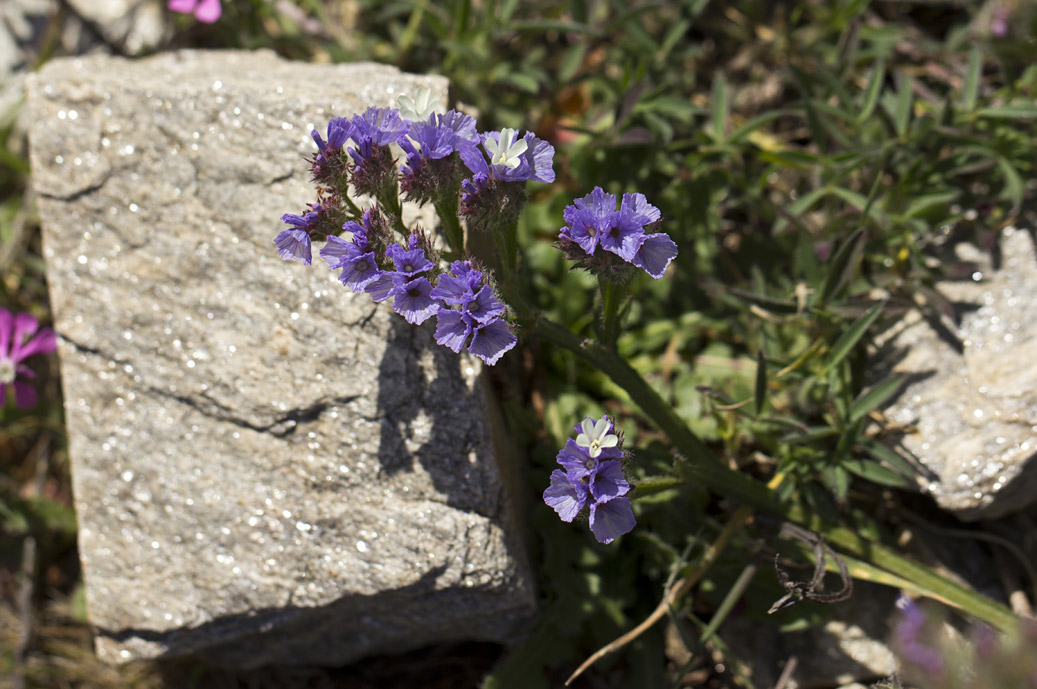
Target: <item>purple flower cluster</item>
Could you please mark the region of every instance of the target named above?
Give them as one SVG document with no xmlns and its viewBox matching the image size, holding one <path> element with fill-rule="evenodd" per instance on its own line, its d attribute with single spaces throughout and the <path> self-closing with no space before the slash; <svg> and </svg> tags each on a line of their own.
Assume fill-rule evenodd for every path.
<svg viewBox="0 0 1037 689">
<path fill-rule="evenodd" d="M 410 323 L 418 325 L 435 315 L 438 322 L 434 340 L 458 354 L 467 343 L 469 352 L 491 365 L 516 345 L 517 339 L 504 320 L 505 309 L 486 280 L 483 272 L 475 268 L 470 261 L 454 261 L 448 274 L 438 272 L 435 253 L 426 237 L 420 232 L 411 233 L 406 246 L 396 242 L 386 242 L 392 230 L 376 211 L 370 210 L 363 215 L 363 224 L 348 221 L 343 228 L 351 234 L 349 241 L 332 235 L 320 253 L 332 270 L 341 270 L 340 282 L 355 292 L 367 292 L 377 303 L 393 297 L 393 309 Z"/>
<path fill-rule="evenodd" d="M 924 611 L 910 598 L 902 593 L 895 604 L 901 613 L 894 632 L 896 648 L 902 660 L 918 669 L 932 680 L 937 680 L 945 673 L 945 664 L 943 654 L 941 650 L 928 644 L 922 637 L 928 625 Z"/>
<path fill-rule="evenodd" d="M 318 202 L 302 215 L 286 214 L 281 219 L 287 225 L 274 240 L 281 258 L 311 265 L 313 241 L 327 240 L 320 253 L 332 270 L 340 270 L 340 281 L 353 291 L 369 293 L 376 302 L 392 299 L 393 309 L 414 325 L 437 316 L 436 341 L 458 353 L 464 348 L 491 365 L 518 342 L 505 319 L 507 309 L 497 297 L 488 275 L 464 258 L 460 225 L 453 217 L 446 223 L 448 248 L 457 258 L 446 271 L 431 243 L 421 231 L 409 232 L 402 223 L 399 195 L 421 203 L 433 203 L 439 212 L 466 218 L 469 230 L 500 226 L 501 219 L 515 222 L 525 199 L 525 180 L 553 181 L 553 147 L 528 132 L 519 140 L 514 129 L 480 135 L 474 119 L 457 111 L 437 114 L 430 92 L 420 89 L 415 98 L 400 97 L 400 109 L 372 107 L 353 117 L 331 119 L 325 137 L 315 130 L 312 135 L 317 151 L 310 161 L 312 179 L 318 188 Z M 362 214 L 351 199 L 355 196 L 373 197 L 376 205 Z M 397 162 L 391 148 L 395 144 L 405 152 L 405 161 Z"/>
<path fill-rule="evenodd" d="M 517 339 L 502 318 L 506 308 L 497 299 L 491 286 L 484 283 L 483 272 L 475 269 L 470 261 L 456 261 L 451 264 L 450 274 L 441 275 L 438 283 L 431 293 L 432 298 L 442 301 L 443 306 L 437 313 L 437 327 L 434 338 L 437 342 L 457 353 L 468 343 L 468 351 L 492 366 L 506 352 L 515 346 Z"/>
<path fill-rule="evenodd" d="M 669 264 L 677 254 L 677 245 L 664 233 L 652 233 L 648 231 L 659 222 L 661 215 L 659 210 L 648 202 L 641 193 L 625 194 L 617 211 L 616 196 L 605 192 L 598 186 L 591 193 L 565 208 L 563 215 L 567 225 L 559 231 L 559 245 L 569 258 L 596 274 L 621 274 L 630 265 L 640 268 L 656 279 L 661 278 Z"/>
<path fill-rule="evenodd" d="M 6 309 L 0 308 L 0 407 L 7 402 L 7 386 L 14 386 L 15 400 L 19 408 L 28 409 L 37 403 L 37 393 L 27 381 L 35 377 L 35 373 L 22 361 L 33 355 L 51 353 L 56 350 L 57 342 L 55 332 L 48 328 L 40 330 L 38 320 L 29 313 L 21 313 L 14 315 Z"/>
<path fill-rule="evenodd" d="M 613 424 L 607 415 L 597 420 L 587 417 L 573 429 L 578 433 L 575 441 L 570 438 L 557 456 L 557 460 L 564 470 L 554 470 L 551 475 L 551 485 L 544 491 L 543 498 L 546 504 L 555 510 L 563 521 L 570 522 L 589 504 L 590 529 L 599 542 L 607 544 L 633 529 L 635 521 L 630 500 L 625 496 L 631 487 L 624 474 L 621 461 L 624 455 L 619 436 L 612 433 Z"/>
</svg>

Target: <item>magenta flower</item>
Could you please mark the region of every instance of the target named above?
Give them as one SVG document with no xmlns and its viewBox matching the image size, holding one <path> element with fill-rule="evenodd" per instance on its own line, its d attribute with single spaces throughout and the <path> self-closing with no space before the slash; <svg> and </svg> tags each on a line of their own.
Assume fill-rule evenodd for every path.
<svg viewBox="0 0 1037 689">
<path fill-rule="evenodd" d="M 39 326 L 37 319 L 28 313 L 20 313 L 16 316 L 0 307 L 0 399 L 6 404 L 7 394 L 7 385 L 14 385 L 16 404 L 23 409 L 28 409 L 37 403 L 37 393 L 26 380 L 34 377 L 35 373 L 27 366 L 22 364 L 23 360 L 35 354 L 53 353 L 56 349 L 56 335 L 53 330 L 47 328 L 37 333 Z"/>
<path fill-rule="evenodd" d="M 168 4 L 168 8 L 173 11 L 183 13 L 193 13 L 198 21 L 205 23 L 213 23 L 217 21 L 221 15 L 222 9 L 221 10 L 220 0 L 169 0 Z"/>
</svg>

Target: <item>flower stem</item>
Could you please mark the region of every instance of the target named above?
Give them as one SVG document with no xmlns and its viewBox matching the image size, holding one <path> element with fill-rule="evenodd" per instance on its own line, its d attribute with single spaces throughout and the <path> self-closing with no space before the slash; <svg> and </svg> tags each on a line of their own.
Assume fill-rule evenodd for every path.
<svg viewBox="0 0 1037 689">
<path fill-rule="evenodd" d="M 618 333 L 619 309 L 626 293 L 626 285 L 618 283 L 599 277 L 599 288 L 602 300 L 602 323 L 600 333 L 600 339 L 606 349 L 614 352 Z"/>
<path fill-rule="evenodd" d="M 444 198 L 438 199 L 433 203 L 439 217 L 444 234 L 451 251 L 461 257 L 464 253 L 464 234 L 458 216 L 458 200 L 456 196 L 447 194 Z"/>
<path fill-rule="evenodd" d="M 1017 620 L 1008 608 L 941 576 L 925 566 L 912 562 L 877 541 L 879 531 L 873 519 L 861 511 L 851 510 L 845 519 L 853 528 L 827 522 L 798 506 L 779 503 L 769 488 L 741 472 L 725 466 L 687 426 L 673 410 L 625 360 L 599 344 L 581 339 L 566 328 L 542 316 L 518 295 L 505 293 L 506 298 L 530 333 L 572 352 L 597 368 L 628 393 L 647 418 L 659 427 L 688 461 L 691 472 L 719 494 L 808 528 L 823 536 L 829 543 L 865 561 L 914 583 L 930 597 L 951 605 L 974 617 L 1007 631 Z"/>
</svg>

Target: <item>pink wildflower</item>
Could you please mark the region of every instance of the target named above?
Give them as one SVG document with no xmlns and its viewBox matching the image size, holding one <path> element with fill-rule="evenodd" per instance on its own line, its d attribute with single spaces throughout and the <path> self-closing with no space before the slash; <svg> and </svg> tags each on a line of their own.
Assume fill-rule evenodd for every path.
<svg viewBox="0 0 1037 689">
<path fill-rule="evenodd" d="M 221 9 L 220 0 L 169 0 L 168 7 L 172 11 L 184 13 L 193 13 L 198 21 L 205 23 L 213 23 L 218 20 L 221 15 Z"/>
<path fill-rule="evenodd" d="M 37 393 L 26 380 L 34 377 L 36 373 L 20 362 L 35 354 L 50 353 L 56 351 L 56 335 L 53 330 L 47 328 L 37 332 L 39 325 L 37 319 L 28 313 L 20 313 L 16 316 L 0 307 L 0 407 L 7 402 L 7 385 L 14 385 L 16 404 L 23 409 L 28 409 L 37 403 Z"/>
</svg>

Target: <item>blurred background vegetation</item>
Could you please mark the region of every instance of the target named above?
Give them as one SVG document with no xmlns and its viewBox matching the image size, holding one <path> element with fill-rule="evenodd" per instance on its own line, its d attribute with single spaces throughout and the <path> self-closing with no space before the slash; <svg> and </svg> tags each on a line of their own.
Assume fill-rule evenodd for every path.
<svg viewBox="0 0 1037 689">
<path fill-rule="evenodd" d="M 1012 224 L 1033 229 L 1037 185 L 1037 4 L 1025 0 L 573 1 L 516 0 L 224 0 L 224 17 L 211 27 L 170 13 L 171 39 L 160 48 L 269 48 L 292 60 L 324 62 L 372 60 L 449 77 L 453 102 L 478 110 L 481 131 L 507 126 L 532 130 L 555 145 L 557 182 L 533 187 L 520 235 L 533 298 L 558 321 L 591 333 L 595 283 L 584 273 L 571 272 L 554 245 L 563 207 L 598 185 L 613 193 L 640 191 L 663 211 L 663 227 L 682 249 L 666 280 L 637 282 L 617 348 L 726 463 L 766 480 L 781 473 L 783 497 L 835 516 L 849 503 L 871 509 L 885 500 L 912 499 L 918 469 L 883 441 L 897 432 L 875 410 L 896 391 L 896 381 L 872 381 L 865 364 L 868 335 L 914 306 L 937 318 L 956 315 L 933 285 L 957 277 L 941 260 L 948 246 L 964 239 L 996 254 L 1000 230 Z M 214 686 L 475 686 L 506 687 L 555 687 L 590 653 L 634 626 L 657 605 L 663 585 L 697 535 L 714 537 L 723 526 L 726 506 L 693 482 L 669 447 L 614 383 L 564 352 L 533 341 L 495 370 L 512 429 L 529 450 L 528 482 L 543 612 L 524 642 L 512 650 L 474 643 L 361 663 L 342 670 L 296 669 L 234 675 L 191 661 L 108 669 L 93 660 L 78 568 L 59 382 L 54 358 L 40 364 L 41 404 L 25 413 L 6 405 L 0 430 L 0 672 L 33 687 Z M 561 523 L 538 499 L 573 421 L 604 410 L 616 418 L 634 455 L 639 527 L 616 545 L 599 547 L 585 530 Z M 31 312 L 48 324 L 46 280 L 18 106 L 0 118 L 0 306 Z M 683 669 L 666 656 L 662 630 L 654 629 L 592 671 L 588 687 L 729 686 L 743 680 L 705 654 Z M 689 628 L 708 621 L 745 563 L 774 557 L 749 538 L 733 545 L 706 576 L 694 601 L 678 607 Z M 51 58 L 70 7 L 60 2 L 40 36 L 36 62 Z M 789 626 L 816 624 L 828 609 L 805 605 L 760 623 Z M 746 596 L 765 608 L 783 592 L 772 577 L 757 577 Z"/>
</svg>

